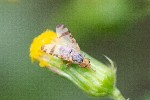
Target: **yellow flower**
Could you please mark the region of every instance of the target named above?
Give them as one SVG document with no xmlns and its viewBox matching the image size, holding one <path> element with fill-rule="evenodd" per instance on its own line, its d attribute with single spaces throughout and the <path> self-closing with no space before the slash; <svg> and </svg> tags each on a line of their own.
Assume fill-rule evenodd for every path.
<svg viewBox="0 0 150 100">
<path fill-rule="evenodd" d="M 47 61 L 46 63 L 45 59 L 44 61 L 42 57 L 43 57 L 45 53 L 43 52 L 42 52 L 41 48 L 43 45 L 51 43 L 56 37 L 57 39 L 57 37 L 56 33 L 50 30 L 47 30 L 44 32 L 33 40 L 33 41 L 30 48 L 30 56 L 33 62 L 34 61 L 39 61 L 39 65 L 42 67 L 47 67 L 49 65 Z"/>
</svg>

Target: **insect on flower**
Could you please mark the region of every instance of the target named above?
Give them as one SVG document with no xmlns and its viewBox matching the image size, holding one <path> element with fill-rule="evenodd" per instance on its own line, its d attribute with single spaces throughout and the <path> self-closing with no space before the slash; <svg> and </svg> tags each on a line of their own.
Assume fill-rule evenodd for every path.
<svg viewBox="0 0 150 100">
<path fill-rule="evenodd" d="M 58 37 L 59 38 L 57 38 L 50 44 L 48 44 L 41 47 L 42 51 L 46 53 L 60 58 L 69 62 L 66 64 L 69 65 L 73 63 L 75 64 L 79 64 L 82 67 L 92 68 L 90 67 L 91 63 L 90 65 L 90 60 L 87 58 L 86 58 L 81 54 L 79 45 L 78 44 L 72 35 L 69 31 L 68 28 L 67 28 L 62 24 L 58 25 L 56 27 L 56 33 Z"/>
</svg>

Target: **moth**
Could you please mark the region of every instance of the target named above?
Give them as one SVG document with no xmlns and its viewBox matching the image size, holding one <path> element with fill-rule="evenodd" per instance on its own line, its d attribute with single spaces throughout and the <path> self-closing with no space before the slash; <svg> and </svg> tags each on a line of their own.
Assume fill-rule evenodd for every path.
<svg viewBox="0 0 150 100">
<path fill-rule="evenodd" d="M 67 65 L 69 65 L 73 63 L 75 64 L 79 64 L 80 66 L 86 68 L 84 67 L 91 68 L 90 59 L 84 57 L 81 53 L 80 48 L 78 44 L 72 35 L 69 31 L 67 27 L 64 26 L 66 25 L 61 24 L 56 26 L 56 33 L 58 38 L 57 38 L 50 44 L 49 44 L 42 46 L 41 50 L 46 53 L 60 58 L 68 62 Z"/>
</svg>

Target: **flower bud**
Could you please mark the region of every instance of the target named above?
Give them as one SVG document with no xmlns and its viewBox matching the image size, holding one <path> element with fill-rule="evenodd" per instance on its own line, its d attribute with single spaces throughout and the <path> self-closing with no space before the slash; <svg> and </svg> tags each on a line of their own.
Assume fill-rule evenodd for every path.
<svg viewBox="0 0 150 100">
<path fill-rule="evenodd" d="M 34 61 L 38 61 L 40 66 L 43 67 L 45 67 L 49 69 L 53 72 L 58 74 L 59 75 L 63 76 L 68 79 L 74 83 L 85 92 L 90 95 L 94 96 L 105 97 L 110 97 L 115 99 L 116 100 L 125 100 L 123 96 L 122 96 L 120 92 L 116 87 L 116 69 L 114 66 L 113 62 L 107 57 L 106 57 L 110 63 L 110 66 L 104 64 L 98 61 L 92 57 L 82 51 L 80 52 L 85 55 L 85 57 L 90 59 L 91 68 L 83 68 L 79 65 L 77 64 L 73 64 L 69 65 L 70 67 L 66 66 L 67 62 L 64 61 L 64 60 L 54 56 L 46 53 L 41 50 L 41 49 L 43 45 L 52 43 L 53 40 L 57 38 L 57 36 L 55 32 L 48 30 L 46 31 L 34 39 L 31 45 L 30 50 L 30 56 L 33 62 Z"/>
</svg>

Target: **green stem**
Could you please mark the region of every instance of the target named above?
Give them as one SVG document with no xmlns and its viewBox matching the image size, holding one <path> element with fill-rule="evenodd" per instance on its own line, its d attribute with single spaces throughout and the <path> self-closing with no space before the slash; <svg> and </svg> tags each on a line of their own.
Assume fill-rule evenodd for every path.
<svg viewBox="0 0 150 100">
<path fill-rule="evenodd" d="M 112 96 L 114 100 L 126 100 L 121 93 L 117 88 L 114 88 L 114 90 Z"/>
</svg>

